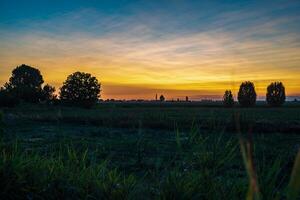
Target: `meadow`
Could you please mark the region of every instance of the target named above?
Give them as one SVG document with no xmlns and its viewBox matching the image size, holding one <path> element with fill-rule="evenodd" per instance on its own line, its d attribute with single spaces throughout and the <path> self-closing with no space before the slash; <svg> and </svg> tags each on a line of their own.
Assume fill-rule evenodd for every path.
<svg viewBox="0 0 300 200">
<path fill-rule="evenodd" d="M 15 108 L 2 109 L 0 160 L 1 197 L 8 199 L 26 198 L 31 199 L 242 199 L 246 198 L 259 199 L 297 199 L 299 190 L 299 160 L 295 162 L 300 146 L 300 105 L 296 103 L 286 103 L 284 107 L 271 108 L 261 103 L 252 108 L 225 108 L 220 104 L 207 104 L 188 102 L 153 102 L 145 103 L 103 102 L 90 109 L 70 107 L 41 105 L 20 105 Z"/>
</svg>

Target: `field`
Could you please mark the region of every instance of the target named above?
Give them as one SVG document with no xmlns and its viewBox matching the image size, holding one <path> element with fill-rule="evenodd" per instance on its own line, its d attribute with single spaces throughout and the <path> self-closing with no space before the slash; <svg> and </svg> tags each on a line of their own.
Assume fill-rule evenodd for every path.
<svg viewBox="0 0 300 200">
<path fill-rule="evenodd" d="M 39 105 L 21 105 L 16 108 L 7 108 L 2 110 L 3 116 L 1 143 L 0 177 L 2 190 L 0 196 L 10 199 L 20 198 L 25 196 L 29 199 L 84 199 L 240 199 L 254 195 L 261 199 L 291 198 L 299 191 L 290 185 L 296 182 L 291 176 L 297 153 L 300 146 L 300 104 L 290 103 L 280 108 L 272 108 L 262 105 L 252 108 L 224 108 L 218 104 L 183 103 L 117 103 L 102 103 L 92 109 Z"/>
</svg>

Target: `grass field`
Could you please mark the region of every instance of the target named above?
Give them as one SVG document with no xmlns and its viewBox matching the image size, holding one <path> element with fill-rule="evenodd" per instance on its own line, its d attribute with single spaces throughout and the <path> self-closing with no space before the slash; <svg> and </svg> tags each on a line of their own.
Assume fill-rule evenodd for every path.
<svg viewBox="0 0 300 200">
<path fill-rule="evenodd" d="M 263 105 L 253 108 L 224 108 L 219 105 L 203 105 L 195 103 L 103 103 L 92 109 L 84 109 L 67 107 L 22 105 L 16 108 L 2 110 L 3 116 L 1 143 L 0 177 L 2 190 L 0 195 L 6 199 L 26 198 L 31 199 L 133 199 L 241 199 L 253 196 L 262 199 L 297 199 L 299 181 L 291 180 L 294 163 L 300 147 L 300 105 L 291 104 L 281 108 L 270 108 Z M 255 187 L 251 187 L 251 181 L 254 176 Z M 300 175 L 294 170 L 294 179 Z"/>
</svg>

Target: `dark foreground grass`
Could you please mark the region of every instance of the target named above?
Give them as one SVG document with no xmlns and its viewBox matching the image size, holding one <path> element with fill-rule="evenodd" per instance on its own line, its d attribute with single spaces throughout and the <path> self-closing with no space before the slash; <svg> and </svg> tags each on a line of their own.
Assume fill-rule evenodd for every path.
<svg viewBox="0 0 300 200">
<path fill-rule="evenodd" d="M 211 129 L 203 128 L 202 124 L 195 122 L 187 129 L 180 130 L 176 128 L 170 131 L 163 129 L 148 129 L 144 127 L 144 120 L 139 120 L 137 127 L 123 128 L 103 127 L 99 125 L 67 123 L 62 120 L 50 121 L 28 119 L 28 115 L 36 115 L 43 116 L 43 112 L 39 112 L 40 107 L 31 113 L 25 114 L 19 110 L 5 111 L 4 122 L 4 131 L 1 137 L 0 150 L 0 195 L 2 199 L 242 199 L 246 198 L 267 199 L 297 199 L 299 186 L 299 161 L 294 162 L 299 148 L 299 134 L 285 134 L 273 132 L 272 134 L 252 134 L 252 139 L 242 131 L 238 134 L 233 132 L 226 132 L 223 126 L 211 119 Z M 77 111 L 76 115 L 81 119 L 88 113 L 97 111 Z M 158 115 L 165 115 L 169 118 L 170 114 L 162 112 Z M 18 118 L 9 116 L 18 114 Z M 117 113 L 117 109 L 111 112 Z"/>
<path fill-rule="evenodd" d="M 74 144 L 70 141 L 65 140 L 61 143 L 50 147 L 41 151 L 24 149 L 21 142 L 14 142 L 8 145 L 1 144 L 0 176 L 1 184 L 1 197 L 5 199 L 124 199 L 232 199 L 245 199 L 248 189 L 249 181 L 235 140 L 231 139 L 226 140 L 220 139 L 220 143 L 217 142 L 211 146 L 205 143 L 212 138 L 201 138 L 192 145 L 193 150 L 188 153 L 184 151 L 186 143 L 176 144 L 174 155 L 166 158 L 162 156 L 153 161 L 139 160 L 139 156 L 132 155 L 135 159 L 134 163 L 127 163 L 127 168 L 119 168 L 115 165 L 116 161 L 108 156 L 104 160 L 97 149 L 84 148 L 85 144 L 77 148 L 80 143 Z M 281 155 L 276 158 L 264 159 L 255 159 L 261 198 L 266 199 L 286 198 L 288 190 L 287 186 L 289 181 L 294 158 Z M 294 188 L 293 192 L 298 190 L 300 188 Z"/>
</svg>

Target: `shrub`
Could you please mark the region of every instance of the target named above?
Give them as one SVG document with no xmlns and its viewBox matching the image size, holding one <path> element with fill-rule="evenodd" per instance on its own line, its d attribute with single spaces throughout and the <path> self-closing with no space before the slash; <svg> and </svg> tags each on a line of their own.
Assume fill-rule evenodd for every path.
<svg viewBox="0 0 300 200">
<path fill-rule="evenodd" d="M 41 94 L 41 99 L 42 101 L 46 101 L 48 103 L 54 103 L 57 98 L 58 97 L 54 94 L 55 90 L 55 87 L 49 86 L 51 85 L 46 84 L 43 88 Z"/>
<path fill-rule="evenodd" d="M 1 136 L 3 132 L 3 127 L 2 129 L 3 125 L 3 114 L 0 110 L 0 138 L 1 140 Z"/>
<path fill-rule="evenodd" d="M 16 96 L 13 92 L 10 92 L 2 88 L 0 90 L 0 107 L 12 107 L 16 106 L 19 102 L 18 98 Z"/>
<path fill-rule="evenodd" d="M 90 107 L 95 104 L 100 96 L 100 88 L 101 86 L 96 77 L 91 76 L 91 74 L 82 72 L 75 72 L 67 77 L 67 79 L 63 84 L 63 85 L 60 90 L 60 98 L 63 103 L 74 105 L 77 105 L 85 107 Z"/>
<path fill-rule="evenodd" d="M 284 85 L 280 82 L 273 82 L 267 87 L 267 91 L 266 98 L 268 104 L 272 106 L 281 106 L 285 101 L 286 97 L 285 93 L 285 89 Z"/>
<path fill-rule="evenodd" d="M 165 101 L 165 98 L 162 94 L 160 97 L 160 101 L 162 102 Z"/>
<path fill-rule="evenodd" d="M 234 105 L 234 101 L 233 96 L 231 90 L 226 90 L 223 97 L 223 104 L 227 107 L 232 107 Z"/>
<path fill-rule="evenodd" d="M 256 102 L 256 98 L 257 96 L 255 90 L 254 84 L 252 82 L 248 81 L 241 83 L 240 88 L 238 94 L 238 100 L 241 106 L 246 107 L 254 106 Z"/>
</svg>

